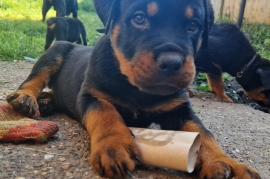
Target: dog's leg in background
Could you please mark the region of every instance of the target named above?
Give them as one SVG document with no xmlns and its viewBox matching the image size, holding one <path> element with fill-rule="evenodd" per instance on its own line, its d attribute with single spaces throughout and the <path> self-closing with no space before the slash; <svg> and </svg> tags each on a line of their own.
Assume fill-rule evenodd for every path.
<svg viewBox="0 0 270 179">
<path fill-rule="evenodd" d="M 44 51 L 46 51 L 51 45 L 55 37 L 54 34 L 53 30 L 49 27 L 47 27 L 46 39 L 45 48 L 44 46 Z"/>
<path fill-rule="evenodd" d="M 78 15 L 77 10 L 74 10 L 72 13 L 72 17 L 77 19 L 77 13 Z"/>
<path fill-rule="evenodd" d="M 86 33 L 86 31 L 84 26 L 81 22 L 80 24 L 80 30 L 81 36 L 80 40 L 82 37 L 83 43 L 86 47 L 87 46 Z"/>
<path fill-rule="evenodd" d="M 64 0 L 54 0 L 52 1 L 55 11 L 56 9 L 56 17 L 64 17 L 66 14 L 66 1 Z"/>
<path fill-rule="evenodd" d="M 215 96 L 222 98 L 220 99 L 225 99 L 229 101 L 230 102 L 234 102 L 225 94 L 224 87 L 224 83 L 222 77 L 222 73 L 219 75 L 212 75 L 207 73 L 206 76 L 208 83 L 210 87 L 211 92 L 213 92 Z"/>
<path fill-rule="evenodd" d="M 121 116 L 113 105 L 108 102 L 104 100 L 93 100 L 91 99 L 92 103 L 90 105 L 88 99 L 83 99 L 84 102 L 80 102 L 85 111 L 81 112 L 84 114 L 83 123 L 85 127 L 88 132 L 91 139 L 91 162 L 93 167 L 98 171 L 101 176 L 105 176 L 111 178 L 115 177 L 118 178 L 125 178 L 135 167 L 136 161 L 140 155 L 139 149 L 134 140 L 128 128 L 125 124 Z M 88 107 L 86 110 L 86 106 Z"/>
<path fill-rule="evenodd" d="M 82 43 L 81 38 L 80 36 L 76 42 L 76 44 L 80 44 L 81 46 Z"/>
<path fill-rule="evenodd" d="M 14 110 L 26 116 L 33 116 L 37 112 L 39 107 L 37 101 L 38 96 L 40 95 L 42 91 L 47 85 L 49 81 L 51 76 L 57 72 L 61 67 L 64 58 L 59 55 L 61 49 L 55 48 L 56 49 L 45 51 L 49 53 L 44 53 L 37 62 L 34 66 L 30 74 L 26 80 L 22 83 L 16 91 L 10 94 L 6 97 L 7 102 L 14 108 Z"/>
<path fill-rule="evenodd" d="M 78 4 L 77 0 L 75 0 L 73 6 L 72 17 L 77 19 L 78 13 Z"/>
<path fill-rule="evenodd" d="M 43 18 L 42 16 L 42 21 L 44 21 L 46 17 L 46 15 L 49 9 L 51 8 L 52 4 L 49 0 L 43 0 L 42 10 L 42 14 Z"/>
</svg>

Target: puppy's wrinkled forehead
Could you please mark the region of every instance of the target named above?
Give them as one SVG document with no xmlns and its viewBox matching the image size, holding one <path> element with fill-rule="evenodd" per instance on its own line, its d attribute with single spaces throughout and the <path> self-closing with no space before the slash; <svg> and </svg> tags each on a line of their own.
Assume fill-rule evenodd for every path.
<svg viewBox="0 0 270 179">
<path fill-rule="evenodd" d="M 187 18 L 191 19 L 195 16 L 199 17 L 203 19 L 204 15 L 203 1 L 201 0 L 121 0 L 120 11 L 121 11 L 121 15 L 123 18 L 127 18 L 133 13 L 137 11 L 142 11 L 150 17 L 156 17 L 169 20 L 176 19 L 181 20 L 178 18 Z"/>
</svg>

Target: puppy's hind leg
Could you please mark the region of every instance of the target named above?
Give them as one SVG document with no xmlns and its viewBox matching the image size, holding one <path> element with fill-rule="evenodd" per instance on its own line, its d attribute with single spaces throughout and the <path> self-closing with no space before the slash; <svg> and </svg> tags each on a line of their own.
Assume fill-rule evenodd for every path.
<svg viewBox="0 0 270 179">
<path fill-rule="evenodd" d="M 37 98 L 43 90 L 47 85 L 50 80 L 51 76 L 58 72 L 62 65 L 63 59 L 61 52 L 62 49 L 57 46 L 48 50 L 43 54 L 34 66 L 30 74 L 26 80 L 22 83 L 16 91 L 10 94 L 6 98 L 7 102 L 12 106 L 14 110 L 21 113 L 26 116 L 30 117 L 35 116 L 39 113 L 38 109 L 39 107 L 37 102 Z"/>
<path fill-rule="evenodd" d="M 84 26 L 81 22 L 80 27 L 80 29 L 81 37 L 83 41 L 84 46 L 87 46 L 86 33 L 86 31 Z"/>
<path fill-rule="evenodd" d="M 46 51 L 51 45 L 55 37 L 54 38 L 54 34 L 53 29 L 50 28 L 53 26 L 51 26 L 47 28 L 46 38 L 46 42 L 44 47 L 44 51 Z"/>
<path fill-rule="evenodd" d="M 39 109 L 41 116 L 47 116 L 52 115 L 55 111 L 55 105 L 53 97 L 52 91 L 47 91 L 49 92 L 45 91 L 47 92 L 43 92 L 38 96 L 37 100 L 39 108 Z"/>
<path fill-rule="evenodd" d="M 75 0 L 73 5 L 72 16 L 72 17 L 77 19 L 78 13 L 78 4 L 77 0 Z"/>
<path fill-rule="evenodd" d="M 78 44 L 82 44 L 81 38 L 79 37 L 76 42 Z"/>
<path fill-rule="evenodd" d="M 72 17 L 77 19 L 77 14 L 78 14 L 76 10 L 74 10 L 72 14 Z"/>
</svg>

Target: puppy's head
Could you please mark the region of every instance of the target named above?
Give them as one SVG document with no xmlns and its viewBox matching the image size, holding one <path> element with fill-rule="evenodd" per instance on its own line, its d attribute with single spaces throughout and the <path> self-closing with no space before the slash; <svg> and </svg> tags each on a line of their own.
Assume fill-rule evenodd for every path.
<svg viewBox="0 0 270 179">
<path fill-rule="evenodd" d="M 260 88 L 254 91 L 251 92 L 253 93 L 248 93 L 248 95 L 251 99 L 255 101 L 261 105 L 270 108 L 270 66 L 267 67 L 265 67 L 257 69 L 257 75 L 259 75 L 259 79 L 261 86 Z M 269 64 L 270 65 L 270 61 Z"/>
<path fill-rule="evenodd" d="M 213 12 L 207 9 L 208 1 L 198 0 L 114 0 L 110 16 L 107 24 L 106 31 L 110 37 L 113 50 L 117 60 L 118 60 L 121 73 L 127 76 L 130 83 L 144 92 L 157 95 L 170 95 L 188 86 L 195 76 L 194 55 L 201 45 L 208 36 L 204 36 L 213 22 L 209 22 L 209 13 L 213 17 Z"/>
<path fill-rule="evenodd" d="M 251 90 L 246 91 L 245 89 L 245 92 L 249 98 L 261 105 L 270 108 L 270 61 L 266 59 L 262 58 L 258 55 L 259 56 L 257 61 L 254 65 L 254 69 L 249 73 L 247 75 L 244 79 L 246 84 L 248 84 L 248 88 Z"/>
</svg>

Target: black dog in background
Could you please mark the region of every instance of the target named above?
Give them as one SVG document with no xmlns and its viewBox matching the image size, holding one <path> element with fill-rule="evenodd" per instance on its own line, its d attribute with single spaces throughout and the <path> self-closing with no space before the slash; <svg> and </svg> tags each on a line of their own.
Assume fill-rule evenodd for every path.
<svg viewBox="0 0 270 179">
<path fill-rule="evenodd" d="M 87 46 L 86 35 L 85 27 L 81 21 L 77 19 L 65 17 L 54 17 L 56 18 L 52 18 L 48 19 L 47 24 L 46 42 L 45 47 L 44 46 L 45 51 L 49 48 L 53 40 L 55 39 L 58 41 L 63 40 L 61 41 L 76 42 L 77 44 L 81 44 L 83 40 L 83 45 Z"/>
<path fill-rule="evenodd" d="M 237 82 L 242 86 L 246 95 L 254 101 L 263 106 L 270 107 L 270 61 L 261 57 L 252 46 L 242 31 L 240 31 L 236 25 L 229 23 L 222 23 L 220 24 L 214 24 L 209 34 L 209 44 L 207 49 L 201 49 L 197 54 L 195 61 L 197 71 L 207 73 L 207 79 L 212 92 L 218 97 L 226 99 L 231 102 L 233 101 L 224 93 L 224 83 L 222 77 L 222 72 L 228 72 L 231 76 L 236 77 Z"/>
<path fill-rule="evenodd" d="M 71 13 L 73 14 L 73 18 L 77 18 L 78 4 L 77 0 L 43 0 L 42 11 L 42 17 L 43 15 L 42 21 L 44 21 L 47 13 L 49 9 L 53 6 L 56 11 L 56 17 L 62 17 L 67 16 Z"/>
</svg>

